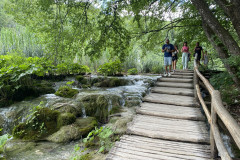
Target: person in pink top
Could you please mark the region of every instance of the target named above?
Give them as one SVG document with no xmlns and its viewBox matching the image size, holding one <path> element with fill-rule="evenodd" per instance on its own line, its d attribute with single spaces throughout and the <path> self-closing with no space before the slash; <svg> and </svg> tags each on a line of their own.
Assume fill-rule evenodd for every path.
<svg viewBox="0 0 240 160">
<path fill-rule="evenodd" d="M 183 70 L 189 69 L 188 68 L 188 54 L 190 54 L 188 44 L 187 46 L 187 42 L 184 42 L 183 46 L 181 52 L 182 50 L 182 56 Z"/>
</svg>

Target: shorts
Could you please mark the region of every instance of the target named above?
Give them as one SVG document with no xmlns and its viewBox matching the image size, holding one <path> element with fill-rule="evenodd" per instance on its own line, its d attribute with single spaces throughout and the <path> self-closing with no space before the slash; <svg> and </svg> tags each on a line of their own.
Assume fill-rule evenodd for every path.
<svg viewBox="0 0 240 160">
<path fill-rule="evenodd" d="M 167 66 L 172 65 L 172 57 L 164 57 L 164 66 Z"/>
<path fill-rule="evenodd" d="M 201 57 L 201 53 L 200 56 L 198 53 L 197 60 L 198 61 L 200 61 Z M 196 54 L 197 53 L 194 53 L 194 58 Z"/>
<path fill-rule="evenodd" d="M 175 61 L 179 58 L 177 56 L 173 56 L 172 59 L 172 61 Z"/>
</svg>

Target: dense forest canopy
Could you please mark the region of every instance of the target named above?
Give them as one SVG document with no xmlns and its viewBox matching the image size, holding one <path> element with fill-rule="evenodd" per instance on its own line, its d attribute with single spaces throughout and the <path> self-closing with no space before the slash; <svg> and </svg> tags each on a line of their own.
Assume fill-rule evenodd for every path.
<svg viewBox="0 0 240 160">
<path fill-rule="evenodd" d="M 77 133 L 68 134 L 69 128 L 59 134 L 70 136 L 68 140 L 60 140 L 58 135 L 48 141 L 61 143 L 77 139 L 88 134 L 86 144 L 95 142 L 94 136 L 99 142 L 98 147 L 101 146 L 98 152 L 106 153 L 125 130 L 120 131 L 113 137 L 113 131 L 104 124 L 111 122 L 110 114 L 114 115 L 120 119 L 115 121 L 116 129 L 123 128 L 127 129 L 127 123 L 132 120 L 132 116 L 136 113 L 135 107 L 139 106 L 143 98 L 161 75 L 164 71 L 164 65 L 162 47 L 167 39 L 179 48 L 177 70 L 183 68 L 181 50 L 183 43 L 187 42 L 191 53 L 190 60 L 188 68 L 193 69 L 194 48 L 197 42 L 208 52 L 209 62 L 205 63 L 203 57 L 199 66 L 200 72 L 209 74 L 206 76 L 215 89 L 220 91 L 224 104 L 231 114 L 239 121 L 240 89 L 240 0 L 0 0 L 0 109 L 4 112 L 0 117 L 0 130 L 4 129 L 5 135 L 0 136 L 0 158 L 6 141 L 10 138 L 7 133 L 12 132 L 14 138 L 43 141 L 47 134 L 57 133 L 61 127 L 74 126 Z M 51 122 L 52 126 L 44 128 L 46 117 L 35 121 L 36 115 L 48 115 L 44 113 L 52 114 L 53 118 Z M 210 97 L 199 80 L 201 92 L 205 101 L 209 102 Z M 18 102 L 23 104 L 19 110 L 20 114 L 12 113 L 18 110 L 19 106 L 15 107 Z M 78 129 L 80 124 L 87 128 L 87 130 Z M 36 101 L 40 105 L 32 106 L 31 102 Z M 102 147 L 101 134 L 106 143 Z M 98 122 L 105 127 L 96 128 Z M 3 114 L 11 116 L 12 122 Z M 26 123 L 15 124 L 26 119 Z M 130 110 L 122 110 L 122 105 Z M 127 114 L 123 116 L 118 115 L 122 112 Z M 40 102 L 39 98 L 44 98 L 44 102 Z M 75 150 L 80 150 L 80 146 L 76 146 Z M 30 113 L 24 118 L 29 108 Z M 71 114 L 64 114 L 65 110 Z M 75 119 L 82 119 L 83 123 Z M 125 76 L 125 75 L 139 75 L 137 76 Z M 60 112 L 54 112 L 58 108 Z M 24 104 L 26 99 L 28 105 Z"/>
<path fill-rule="evenodd" d="M 198 40 L 205 49 L 211 52 L 215 58 L 219 57 L 238 88 L 240 87 L 239 56 L 240 52 L 239 43 L 239 38 L 240 34 L 239 27 L 239 0 L 192 0 L 190 1 L 182 0 L 88 0 L 9 0 L 11 1 L 2 0 L 1 5 L 1 19 L 2 19 L 0 27 L 4 30 L 3 26 L 18 27 L 23 27 L 32 34 L 27 35 L 33 40 L 31 45 L 38 46 L 35 50 L 37 56 L 45 56 L 53 59 L 56 64 L 68 60 L 72 60 L 85 55 L 91 58 L 92 60 L 101 57 L 105 52 L 109 53 L 108 58 L 113 59 L 117 57 L 124 61 L 131 53 L 135 52 L 137 47 L 141 52 L 143 56 L 150 52 L 159 53 L 163 44 L 165 39 L 170 38 L 171 43 L 178 44 L 181 48 L 182 42 L 188 41 L 192 50 Z M 9 50 L 5 50 L 2 54 L 6 54 Z"/>
</svg>

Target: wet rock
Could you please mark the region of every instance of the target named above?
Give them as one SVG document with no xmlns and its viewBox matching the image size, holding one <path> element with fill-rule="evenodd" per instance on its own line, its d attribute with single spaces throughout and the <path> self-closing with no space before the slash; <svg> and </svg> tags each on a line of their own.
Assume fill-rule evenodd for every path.
<svg viewBox="0 0 240 160">
<path fill-rule="evenodd" d="M 57 131 L 58 129 L 57 121 L 58 117 L 60 114 L 60 112 L 52 110 L 48 108 L 40 108 L 35 111 L 32 116 L 27 122 L 18 124 L 18 125 L 14 127 L 13 132 L 13 137 L 16 138 L 30 140 L 40 140 L 49 135 Z"/>
<path fill-rule="evenodd" d="M 78 90 L 70 88 L 69 86 L 62 86 L 57 90 L 59 91 L 55 92 L 55 95 L 62 97 L 69 98 L 71 98 L 79 92 Z"/>
<path fill-rule="evenodd" d="M 0 116 L 0 128 L 3 128 L 5 121 L 3 116 L 1 114 Z"/>
<path fill-rule="evenodd" d="M 65 103 L 58 103 L 54 104 L 52 107 L 51 105 L 51 109 L 56 110 L 62 113 L 71 113 L 77 117 L 81 117 L 82 115 L 82 109 L 81 104 L 78 104 L 78 106 L 73 104 Z"/>
<path fill-rule="evenodd" d="M 88 79 L 81 75 L 79 75 L 75 77 L 77 81 L 81 84 L 88 84 Z"/>
<path fill-rule="evenodd" d="M 112 117 L 109 122 L 106 126 L 110 127 L 113 130 L 114 134 L 122 135 L 126 133 L 127 129 L 127 123 L 131 121 L 132 121 L 133 115 L 135 115 L 135 107 L 131 107 L 133 108 L 123 108 L 123 111 L 125 112 L 121 112 L 121 117 Z"/>
<path fill-rule="evenodd" d="M 91 85 L 87 84 L 83 84 L 81 87 L 85 89 L 86 88 L 91 88 Z"/>
<path fill-rule="evenodd" d="M 109 113 L 110 115 L 122 112 L 122 108 L 118 106 L 114 106 L 114 108 L 113 106 Z"/>
<path fill-rule="evenodd" d="M 112 78 L 106 78 L 104 79 L 103 80 L 103 81 L 98 82 L 94 84 L 94 86 L 99 87 L 114 87 L 127 85 L 129 82 L 130 81 L 126 79 Z"/>
<path fill-rule="evenodd" d="M 18 89 L 14 88 L 17 86 L 11 85 L 4 85 L 2 89 L 2 93 L 4 93 L 4 95 L 0 102 L 0 107 L 5 107 L 17 101 L 20 101 L 30 97 L 37 97 L 43 94 L 54 93 L 55 91 L 53 87 L 53 83 L 47 81 L 35 80 L 30 78 L 30 79 L 26 80 L 32 82 L 29 84 L 22 84 Z M 1 92 L 0 94 L 0 98 L 2 96 Z"/>
<path fill-rule="evenodd" d="M 57 127 L 59 128 L 63 126 L 71 124 L 75 122 L 76 118 L 73 114 L 69 113 L 63 113 L 59 115 L 57 119 L 57 124 L 58 126 Z"/>
<path fill-rule="evenodd" d="M 121 106 L 123 102 L 122 101 L 122 97 L 115 95 L 111 95 L 111 97 L 110 95 L 108 99 L 110 100 L 113 107 L 120 107 Z"/>
<path fill-rule="evenodd" d="M 91 79 L 91 83 L 93 86 L 93 84 L 101 82 L 105 80 L 107 78 L 103 77 L 95 77 Z"/>
<path fill-rule="evenodd" d="M 97 122 L 95 118 L 91 117 L 86 117 L 88 118 L 78 118 L 74 124 L 73 122 L 73 124 L 61 127 L 60 130 L 48 137 L 47 140 L 53 142 L 59 143 L 68 142 L 72 140 L 76 140 L 81 138 L 82 136 L 86 136 L 97 124 Z"/>
<path fill-rule="evenodd" d="M 96 117 L 97 120 L 101 122 L 105 122 L 107 120 L 108 114 L 108 99 L 103 95 L 97 94 L 99 95 L 89 95 L 81 98 L 81 102 L 82 102 L 85 109 L 86 114 L 87 116 Z"/>
<path fill-rule="evenodd" d="M 135 99 L 131 100 L 126 100 L 125 103 L 125 107 L 130 107 L 139 106 L 141 102 L 141 100 L 136 100 L 138 99 L 134 100 Z"/>
<path fill-rule="evenodd" d="M 36 143 L 35 142 L 25 141 L 18 140 L 14 139 L 13 139 L 9 141 L 8 140 L 4 147 L 4 150 L 8 158 L 8 155 L 15 155 L 24 151 L 31 150 L 36 147 Z"/>
<path fill-rule="evenodd" d="M 149 79 L 148 80 L 144 80 L 144 82 L 147 86 L 148 87 L 154 87 L 155 83 L 153 80 Z"/>
</svg>

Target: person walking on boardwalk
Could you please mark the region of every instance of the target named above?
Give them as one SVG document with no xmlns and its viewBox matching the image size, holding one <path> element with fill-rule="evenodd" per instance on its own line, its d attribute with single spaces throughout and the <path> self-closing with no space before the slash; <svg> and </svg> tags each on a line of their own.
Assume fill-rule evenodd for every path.
<svg viewBox="0 0 240 160">
<path fill-rule="evenodd" d="M 173 52 L 172 53 L 172 64 L 173 72 L 175 72 L 176 68 L 176 64 L 178 59 L 178 55 L 177 55 L 179 52 L 177 45 L 174 45 L 174 47 L 175 51 Z"/>
<path fill-rule="evenodd" d="M 164 44 L 162 48 L 162 52 L 164 52 L 164 60 L 165 72 L 164 76 L 171 76 L 171 75 L 170 71 L 171 73 L 172 58 L 172 52 L 176 51 L 175 50 L 173 45 L 171 43 L 170 45 L 169 39 L 166 39 L 166 44 Z M 169 66 L 169 71 L 168 69 Z"/>
<path fill-rule="evenodd" d="M 196 44 L 196 46 L 194 50 L 194 58 L 197 52 L 197 58 L 196 59 L 198 67 L 200 64 L 200 60 L 202 56 L 201 56 L 203 53 L 203 49 L 200 45 L 198 41 Z"/>
<path fill-rule="evenodd" d="M 188 57 L 190 56 L 189 53 L 190 55 L 188 44 L 187 46 L 187 42 L 184 42 L 183 46 L 181 50 L 182 52 L 182 56 L 183 70 L 189 69 L 188 68 Z"/>
<path fill-rule="evenodd" d="M 206 50 L 203 57 L 204 59 L 204 66 L 207 67 L 209 60 L 209 58 Z"/>
</svg>

